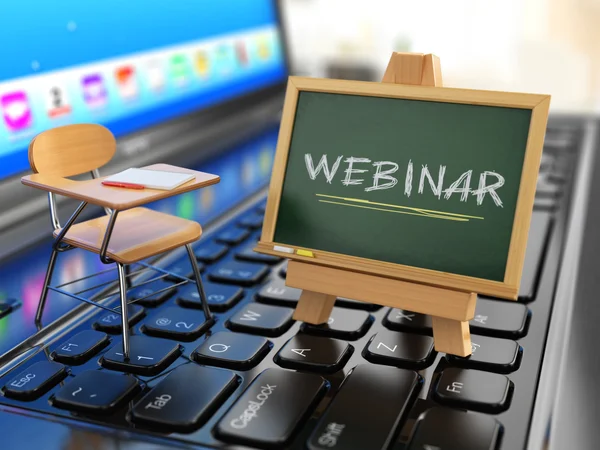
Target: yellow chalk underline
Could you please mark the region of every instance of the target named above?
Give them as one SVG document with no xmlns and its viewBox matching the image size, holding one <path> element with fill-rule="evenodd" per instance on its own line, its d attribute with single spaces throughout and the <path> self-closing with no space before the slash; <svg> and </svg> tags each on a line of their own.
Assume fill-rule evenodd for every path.
<svg viewBox="0 0 600 450">
<path fill-rule="evenodd" d="M 408 210 L 413 211 L 413 215 L 420 215 L 430 217 L 443 218 L 452 218 L 452 217 L 464 219 L 473 219 L 484 220 L 484 217 L 453 213 L 442 211 L 431 210 L 413 207 L 382 203 L 366 200 L 354 198 L 350 198 L 321 194 L 314 194 L 317 196 L 330 198 L 352 202 L 356 202 L 365 204 L 388 207 Z M 349 206 L 358 206 L 356 205 L 346 205 Z M 369 209 L 375 209 L 374 207 Z"/>
<path fill-rule="evenodd" d="M 469 219 L 430 214 L 402 211 L 380 208 L 352 204 L 332 201 L 324 200 L 319 200 L 319 202 L 359 208 L 374 210 L 393 213 L 411 215 L 430 218 L 448 220 L 464 222 L 468 222 Z"/>
</svg>

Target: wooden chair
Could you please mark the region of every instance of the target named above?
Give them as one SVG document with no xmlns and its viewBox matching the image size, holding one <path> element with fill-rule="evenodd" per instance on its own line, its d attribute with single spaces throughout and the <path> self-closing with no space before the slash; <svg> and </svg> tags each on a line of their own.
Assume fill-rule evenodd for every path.
<svg viewBox="0 0 600 450">
<path fill-rule="evenodd" d="M 196 178 L 170 191 L 150 189 L 136 190 L 102 185 L 97 169 L 110 161 L 116 150 L 115 138 L 107 128 L 93 124 L 80 124 L 60 127 L 40 133 L 30 142 L 28 156 L 33 174 L 22 178 L 23 184 L 48 192 L 50 214 L 55 239 L 35 320 L 40 323 L 49 289 L 66 293 L 50 285 L 55 264 L 58 253 L 76 247 L 97 253 L 104 264 L 116 263 L 118 271 L 121 322 L 123 331 L 123 353 L 125 358 L 129 357 L 129 338 L 126 266 L 185 245 L 191 263 L 206 320 L 212 320 L 195 257 L 190 244 L 200 238 L 202 230 L 198 223 L 145 208 L 140 206 L 154 201 L 218 183 L 218 176 L 163 164 L 147 165 L 146 169 L 163 170 L 196 174 Z M 55 198 L 56 193 L 82 201 L 63 228 L 60 223 L 57 212 Z M 104 207 L 106 215 L 75 224 L 78 217 L 88 203 Z M 66 178 L 91 172 L 91 180 L 77 181 Z M 71 294 L 75 298 L 109 309 L 93 301 Z"/>
</svg>

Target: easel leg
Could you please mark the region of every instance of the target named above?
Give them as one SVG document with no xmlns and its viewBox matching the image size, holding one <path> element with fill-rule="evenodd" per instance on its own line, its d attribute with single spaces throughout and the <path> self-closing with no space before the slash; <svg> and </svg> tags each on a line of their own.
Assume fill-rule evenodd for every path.
<svg viewBox="0 0 600 450">
<path fill-rule="evenodd" d="M 460 321 L 432 316 L 433 333 L 435 342 L 435 351 L 442 352 L 464 357 L 471 355 L 471 345 L 469 321 Z"/>
<path fill-rule="evenodd" d="M 336 298 L 336 296 L 303 290 L 293 316 L 294 319 L 312 324 L 322 324 L 327 322 L 332 311 Z"/>
</svg>

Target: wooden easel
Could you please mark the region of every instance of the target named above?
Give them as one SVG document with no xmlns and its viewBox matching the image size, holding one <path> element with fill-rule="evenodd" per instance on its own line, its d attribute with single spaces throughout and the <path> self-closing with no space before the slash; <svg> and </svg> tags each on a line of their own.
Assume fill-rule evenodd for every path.
<svg viewBox="0 0 600 450">
<path fill-rule="evenodd" d="M 471 344 L 469 326 L 469 320 L 473 319 L 477 297 L 476 293 L 458 291 L 357 272 L 291 260 L 288 264 L 286 285 L 303 290 L 294 314 L 294 319 L 314 324 L 326 323 L 330 315 L 337 297 L 345 297 L 402 309 L 432 316 L 435 350 L 460 356 L 467 356 L 471 354 Z M 441 67 L 439 58 L 431 54 L 401 53 L 393 53 L 381 82 L 390 83 L 442 87 Z"/>
</svg>

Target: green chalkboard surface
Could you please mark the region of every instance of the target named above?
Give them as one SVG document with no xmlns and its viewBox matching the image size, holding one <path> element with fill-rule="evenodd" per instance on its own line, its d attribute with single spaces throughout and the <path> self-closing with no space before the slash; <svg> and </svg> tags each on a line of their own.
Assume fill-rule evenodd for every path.
<svg viewBox="0 0 600 450">
<path fill-rule="evenodd" d="M 532 107 L 512 107 L 444 101 L 429 101 L 368 95 L 300 90 L 297 97 L 279 201 L 274 223 L 273 242 L 293 247 L 333 253 L 500 282 L 505 278 L 532 117 Z"/>
<path fill-rule="evenodd" d="M 513 222 L 531 115 L 531 110 L 311 92 L 300 92 L 274 240 L 292 245 L 500 281 L 504 279 Z M 481 174 L 488 171 L 500 174 L 505 183 L 495 191 L 501 202 L 500 206 L 488 193 L 479 205 L 477 194 L 456 192 L 448 198 L 444 191 L 468 171 L 459 187 L 477 190 Z M 377 168 L 373 164 L 382 161 L 393 162 L 381 166 L 383 171 L 395 170 L 392 179 L 379 179 L 378 187 L 397 183 L 392 187 L 371 190 Z M 330 177 L 323 165 L 313 181 L 307 161 L 308 156 L 315 170 L 324 156 Z M 434 192 L 427 176 L 428 172 L 438 190 L 440 170 L 444 170 L 440 196 Z M 363 158 L 369 161 L 353 162 L 354 173 L 348 173 L 349 158 Z M 406 175 L 412 165 L 410 196 L 406 187 Z M 499 178 L 489 175 L 485 183 L 497 182 Z M 425 212 L 407 208 L 421 208 L 429 211 Z M 351 184 L 344 184 L 347 174 Z M 348 202 L 345 198 L 361 200 Z"/>
</svg>

